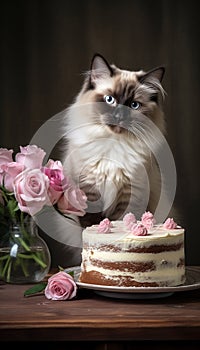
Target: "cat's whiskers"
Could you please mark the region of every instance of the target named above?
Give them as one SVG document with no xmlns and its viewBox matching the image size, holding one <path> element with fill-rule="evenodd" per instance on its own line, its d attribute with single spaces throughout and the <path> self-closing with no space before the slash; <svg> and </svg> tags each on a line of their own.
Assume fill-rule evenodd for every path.
<svg viewBox="0 0 200 350">
<path fill-rule="evenodd" d="M 165 131 L 164 115 L 162 109 L 162 103 L 165 93 L 161 83 L 164 72 L 163 66 L 156 68 L 146 73 L 142 71 L 126 71 L 108 63 L 101 55 L 95 55 L 91 63 L 91 69 L 86 74 L 83 86 L 76 98 L 75 102 L 69 110 L 66 116 L 66 137 L 68 141 L 66 153 L 66 168 L 73 178 L 77 178 L 81 188 L 85 191 L 95 206 L 95 210 L 97 205 L 99 211 L 95 211 L 90 207 L 87 214 L 94 214 L 82 219 L 80 223 L 84 225 L 84 219 L 93 220 L 93 223 L 98 222 L 100 215 L 107 216 L 111 219 L 120 216 L 127 210 L 139 213 L 144 211 L 147 207 L 153 213 L 159 200 L 159 192 L 160 186 L 156 155 L 163 140 L 161 136 Z"/>
</svg>

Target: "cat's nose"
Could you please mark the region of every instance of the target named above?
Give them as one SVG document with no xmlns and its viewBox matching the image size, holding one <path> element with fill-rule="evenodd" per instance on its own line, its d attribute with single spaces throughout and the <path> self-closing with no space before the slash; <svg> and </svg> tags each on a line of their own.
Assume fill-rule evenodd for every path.
<svg viewBox="0 0 200 350">
<path fill-rule="evenodd" d="M 117 120 L 115 121 L 119 121 L 117 122 L 121 121 L 123 118 L 124 120 L 124 106 L 122 105 L 117 105 L 117 108 L 116 106 L 113 113 L 113 117 Z"/>
<path fill-rule="evenodd" d="M 126 107 L 122 105 L 117 105 L 119 106 L 115 107 L 115 109 L 113 113 L 113 116 L 118 123 L 123 120 L 127 119 L 128 116 L 127 112 L 128 114 L 128 112 Z"/>
</svg>

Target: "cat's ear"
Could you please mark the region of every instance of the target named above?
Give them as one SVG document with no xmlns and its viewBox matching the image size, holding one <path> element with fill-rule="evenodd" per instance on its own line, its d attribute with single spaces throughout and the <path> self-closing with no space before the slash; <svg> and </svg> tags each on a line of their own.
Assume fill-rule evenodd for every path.
<svg viewBox="0 0 200 350">
<path fill-rule="evenodd" d="M 154 79 L 156 79 L 161 82 L 163 78 L 165 72 L 165 68 L 163 67 L 158 67 L 156 68 L 155 68 L 149 71 L 140 77 L 139 76 L 139 80 L 142 84 L 145 81 L 149 81 L 153 78 Z"/>
<path fill-rule="evenodd" d="M 109 78 L 110 77 L 113 75 L 113 71 L 111 67 L 104 57 L 103 56 L 99 54 L 95 54 L 93 57 L 91 64 L 90 77 L 90 81 L 91 85 L 93 85 L 97 84 L 100 80 Z"/>
</svg>

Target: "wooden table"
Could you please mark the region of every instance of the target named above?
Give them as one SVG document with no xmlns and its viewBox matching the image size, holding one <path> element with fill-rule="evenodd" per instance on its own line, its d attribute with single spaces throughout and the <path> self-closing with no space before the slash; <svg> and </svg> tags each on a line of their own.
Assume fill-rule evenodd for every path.
<svg viewBox="0 0 200 350">
<path fill-rule="evenodd" d="M 200 349 L 200 289 L 175 293 L 165 298 L 136 300 L 116 299 L 97 295 L 93 290 L 79 289 L 76 299 L 64 301 L 55 301 L 49 300 L 43 295 L 24 297 L 24 291 L 31 285 L 14 285 L 0 283 L 0 342 L 7 341 L 27 341 L 31 342 L 38 341 L 50 341 L 69 342 L 74 341 L 73 349 L 76 349 L 80 341 L 92 345 L 91 349 L 132 349 L 134 344 L 138 344 L 138 342 L 149 349 L 157 349 L 154 344 L 158 341 L 163 341 L 162 350 L 166 348 L 169 343 L 172 350 L 172 344 L 176 344 L 176 349 L 195 349 Z M 200 266 L 195 268 L 200 271 Z"/>
</svg>

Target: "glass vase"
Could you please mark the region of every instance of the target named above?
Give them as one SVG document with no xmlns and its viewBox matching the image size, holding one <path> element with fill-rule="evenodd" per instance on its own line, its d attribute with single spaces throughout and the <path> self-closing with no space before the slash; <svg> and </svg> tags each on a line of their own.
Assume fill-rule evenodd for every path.
<svg viewBox="0 0 200 350">
<path fill-rule="evenodd" d="M 8 283 L 19 284 L 23 284 L 36 283 L 42 281 L 48 273 L 50 268 L 51 260 L 50 252 L 46 243 L 38 234 L 38 228 L 32 217 L 27 216 L 23 221 L 13 223 L 9 225 L 9 229 L 3 236 L 0 241 L 0 279 Z"/>
</svg>

